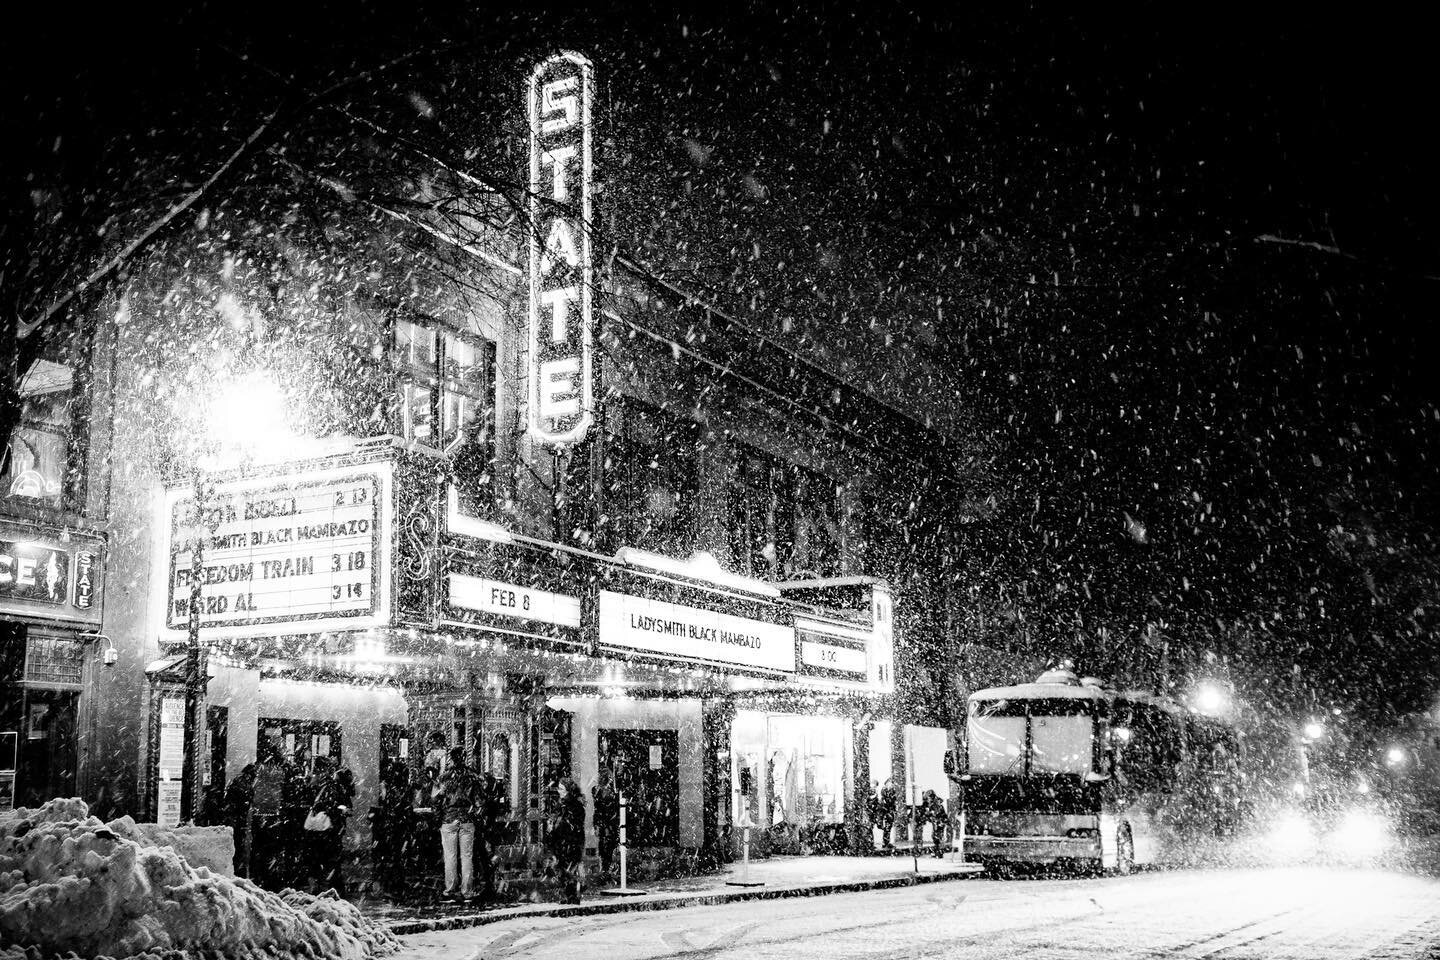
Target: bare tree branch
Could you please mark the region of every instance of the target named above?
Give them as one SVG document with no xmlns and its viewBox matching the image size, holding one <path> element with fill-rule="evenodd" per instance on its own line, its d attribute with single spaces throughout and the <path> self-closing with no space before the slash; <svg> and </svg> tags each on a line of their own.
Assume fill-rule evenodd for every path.
<svg viewBox="0 0 1440 960">
<path fill-rule="evenodd" d="M 1268 234 L 1262 234 L 1254 238 L 1254 242 L 1258 244 L 1269 244 L 1300 247 L 1357 262 L 1362 262 L 1362 258 L 1343 250 L 1336 246 L 1324 244 L 1314 241 L 1299 240 Z M 1440 281 L 1440 275 L 1425 273 L 1420 273 L 1419 278 L 1434 281 Z M 1381 264 L 1385 269 L 1396 270 L 1392 266 Z"/>
<path fill-rule="evenodd" d="M 86 290 L 103 280 L 121 266 L 136 252 L 149 242 L 157 233 L 201 199 L 265 133 L 280 112 L 278 107 L 268 115 L 204 182 L 171 207 L 159 218 L 153 222 L 119 251 L 45 308 L 36 318 L 19 323 L 18 336 L 23 339 Z"/>
<path fill-rule="evenodd" d="M 273 124 L 283 109 L 283 105 L 275 108 L 203 182 L 177 202 L 114 255 L 51 303 L 33 319 L 19 322 L 17 329 L 19 339 L 24 339 L 78 296 L 113 273 L 163 229 L 207 194 L 216 183 L 245 155 Z M 296 115 L 303 115 L 309 108 L 321 103 L 339 91 L 408 61 L 448 48 L 453 45 L 447 42 L 433 47 L 410 51 L 361 72 L 344 77 L 314 94 L 297 108 Z"/>
</svg>

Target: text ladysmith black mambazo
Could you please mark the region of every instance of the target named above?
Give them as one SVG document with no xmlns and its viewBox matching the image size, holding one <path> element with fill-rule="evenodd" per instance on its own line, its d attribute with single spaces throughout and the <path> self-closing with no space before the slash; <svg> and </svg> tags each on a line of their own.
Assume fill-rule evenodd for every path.
<svg viewBox="0 0 1440 960">
<path fill-rule="evenodd" d="M 630 618 L 630 626 L 632 630 L 651 632 L 663 635 L 684 637 L 702 641 L 750 648 L 758 650 L 762 645 L 762 639 L 757 635 L 743 633 L 678 621 L 631 613 Z"/>
</svg>

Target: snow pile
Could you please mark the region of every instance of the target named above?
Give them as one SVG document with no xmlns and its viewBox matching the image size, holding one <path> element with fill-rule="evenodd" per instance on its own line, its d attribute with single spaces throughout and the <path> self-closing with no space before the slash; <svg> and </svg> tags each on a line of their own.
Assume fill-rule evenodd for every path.
<svg viewBox="0 0 1440 960">
<path fill-rule="evenodd" d="M 171 847 L 156 847 L 130 837 L 146 831 L 126 818 L 106 824 L 90 816 L 83 801 L 54 799 L 38 809 L 21 809 L 0 814 L 0 960 L 38 960 L 73 952 L 83 957 L 158 958 L 174 950 L 197 956 L 261 960 L 304 957 L 367 960 L 393 952 L 399 944 L 389 932 L 364 918 L 353 905 L 334 898 L 289 891 L 277 896 L 247 881 L 219 875 L 206 867 L 193 867 Z"/>
<path fill-rule="evenodd" d="M 170 828 L 151 823 L 137 823 L 127 816 L 111 822 L 107 825 L 116 835 L 135 842 L 142 846 L 173 847 L 177 855 L 194 867 L 206 867 L 213 873 L 227 877 L 234 877 L 233 867 L 235 848 L 232 829 L 221 826 L 185 826 Z"/>
</svg>

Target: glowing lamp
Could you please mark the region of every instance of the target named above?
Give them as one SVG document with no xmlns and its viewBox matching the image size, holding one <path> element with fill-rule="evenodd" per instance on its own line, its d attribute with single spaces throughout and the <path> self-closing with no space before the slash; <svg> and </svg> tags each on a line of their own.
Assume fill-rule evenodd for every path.
<svg viewBox="0 0 1440 960">
<path fill-rule="evenodd" d="M 1206 714 L 1215 715 L 1225 712 L 1229 706 L 1229 695 L 1218 685 L 1210 681 L 1199 686 L 1194 695 L 1193 702 L 1195 707 L 1198 711 Z"/>
</svg>

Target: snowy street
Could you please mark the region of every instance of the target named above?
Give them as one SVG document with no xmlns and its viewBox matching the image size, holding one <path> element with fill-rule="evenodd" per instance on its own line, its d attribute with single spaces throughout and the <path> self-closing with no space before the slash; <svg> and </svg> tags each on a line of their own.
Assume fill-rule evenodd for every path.
<svg viewBox="0 0 1440 960">
<path fill-rule="evenodd" d="M 1126 878 L 969 880 L 912 888 L 812 898 L 590 917 L 508 921 L 478 928 L 404 937 L 403 960 L 481 960 L 485 958 L 651 958 L 689 956 L 712 958 L 988 958 L 1105 958 L 1119 960 L 1149 957 L 1224 958 L 1421 958 L 1434 956 L 1440 937 L 1440 880 L 1384 872 L 1317 868 L 1153 872 Z"/>
</svg>

